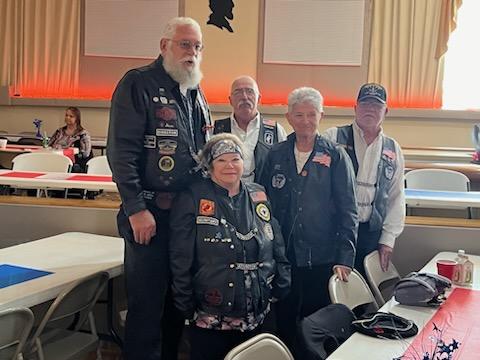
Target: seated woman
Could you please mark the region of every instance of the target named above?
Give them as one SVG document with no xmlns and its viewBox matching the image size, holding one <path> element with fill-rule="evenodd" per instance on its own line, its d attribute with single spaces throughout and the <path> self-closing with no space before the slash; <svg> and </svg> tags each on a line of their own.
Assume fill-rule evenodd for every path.
<svg viewBox="0 0 480 360">
<path fill-rule="evenodd" d="M 220 134 L 214 136 L 208 141 L 200 155 L 200 163 L 208 173 L 208 178 L 194 184 L 175 198 L 170 220 L 171 232 L 169 245 L 173 295 L 175 305 L 193 324 L 190 332 L 191 360 L 220 360 L 235 346 L 261 332 L 262 323 L 270 309 L 270 303 L 286 296 L 290 287 L 290 267 L 285 256 L 284 244 L 278 222 L 271 216 L 270 205 L 262 186 L 254 183 L 248 184 L 241 181 L 243 170 L 243 153 L 241 141 L 233 134 Z"/>
<path fill-rule="evenodd" d="M 75 163 L 72 172 L 86 172 L 86 162 L 93 157 L 92 152 L 90 135 L 87 130 L 84 129 L 81 124 L 81 115 L 80 110 L 76 107 L 67 107 L 65 114 L 65 123 L 66 125 L 56 130 L 49 141 L 49 146 L 56 149 L 62 149 L 71 147 L 75 147 L 79 149 L 79 153 L 75 155 Z"/>
</svg>

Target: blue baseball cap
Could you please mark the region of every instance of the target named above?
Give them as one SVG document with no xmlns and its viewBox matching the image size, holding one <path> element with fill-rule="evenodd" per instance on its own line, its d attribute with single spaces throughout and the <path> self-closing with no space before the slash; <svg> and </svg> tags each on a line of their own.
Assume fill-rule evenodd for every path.
<svg viewBox="0 0 480 360">
<path fill-rule="evenodd" d="M 362 85 L 362 86 L 359 91 L 357 99 L 357 102 L 364 101 L 368 99 L 373 99 L 383 104 L 386 104 L 387 96 L 386 91 L 384 87 L 378 84 L 374 83 L 369 83 Z"/>
</svg>

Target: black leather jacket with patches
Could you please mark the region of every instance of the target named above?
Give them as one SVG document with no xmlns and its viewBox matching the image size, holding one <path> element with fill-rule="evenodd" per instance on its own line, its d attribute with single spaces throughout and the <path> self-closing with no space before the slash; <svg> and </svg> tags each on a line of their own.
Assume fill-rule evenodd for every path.
<svg viewBox="0 0 480 360">
<path fill-rule="evenodd" d="M 162 56 L 147 66 L 128 71 L 118 84 L 112 97 L 107 147 L 107 157 L 120 193 L 125 213 L 129 216 L 147 208 L 144 191 L 151 192 L 175 192 L 185 189 L 198 175 L 193 170 L 196 165 L 195 154 L 202 148 L 208 137 L 211 126 L 211 119 L 205 98 L 199 88 L 189 89 L 184 97 L 180 92 L 179 85 L 166 72 L 163 66 Z"/>
<path fill-rule="evenodd" d="M 175 200 L 170 219 L 171 232 L 169 248 L 175 306 L 188 318 L 198 309 L 209 314 L 236 317 L 246 317 L 246 296 L 244 278 L 245 267 L 253 271 L 251 289 L 250 287 L 254 315 L 265 311 L 271 297 L 282 298 L 288 293 L 290 286 L 290 266 L 285 256 L 283 240 L 278 222 L 271 216 L 270 206 L 263 188 L 257 184 L 242 184 L 240 193 L 235 200 L 230 198 L 227 191 L 206 178 L 205 180 L 191 185 L 188 190 L 179 194 Z"/>
</svg>

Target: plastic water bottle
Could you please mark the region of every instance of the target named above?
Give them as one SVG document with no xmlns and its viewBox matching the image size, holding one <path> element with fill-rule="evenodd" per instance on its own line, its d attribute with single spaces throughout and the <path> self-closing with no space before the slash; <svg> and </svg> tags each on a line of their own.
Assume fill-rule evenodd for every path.
<svg viewBox="0 0 480 360">
<path fill-rule="evenodd" d="M 469 260 L 467 254 L 466 256 L 465 251 L 460 249 L 457 254 L 455 260 L 457 263 L 454 274 L 453 281 L 455 284 L 464 286 L 467 285 L 471 285 L 473 282 L 473 263 Z"/>
</svg>

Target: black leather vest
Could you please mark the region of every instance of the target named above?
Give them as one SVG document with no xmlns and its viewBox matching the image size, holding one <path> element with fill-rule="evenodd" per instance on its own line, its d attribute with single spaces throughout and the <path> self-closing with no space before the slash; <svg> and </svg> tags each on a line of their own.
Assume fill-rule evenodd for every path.
<svg viewBox="0 0 480 360">
<path fill-rule="evenodd" d="M 266 159 L 269 151 L 274 144 L 278 142 L 278 130 L 276 121 L 265 120 L 261 115 L 260 120 L 260 125 L 258 141 L 254 151 L 255 165 L 255 171 L 254 182 L 259 182 L 262 176 Z M 226 132 L 227 133 L 231 133 L 231 118 L 225 118 L 214 121 L 214 134 Z"/>
</svg>

